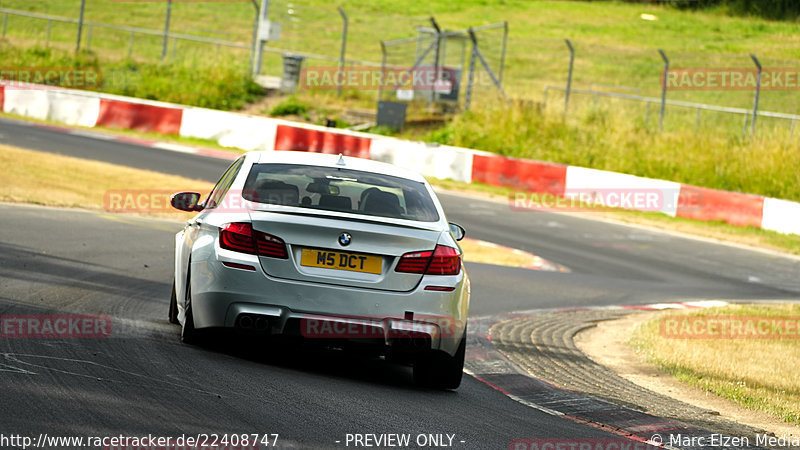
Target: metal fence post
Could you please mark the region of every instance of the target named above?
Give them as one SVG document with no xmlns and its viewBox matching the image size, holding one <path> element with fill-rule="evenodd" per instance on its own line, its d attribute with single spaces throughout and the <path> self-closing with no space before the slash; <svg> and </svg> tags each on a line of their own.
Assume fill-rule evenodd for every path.
<svg viewBox="0 0 800 450">
<path fill-rule="evenodd" d="M 509 100 L 505 92 L 502 87 L 502 85 L 493 72 L 483 56 L 480 51 L 478 45 L 478 41 L 473 29 L 468 27 L 468 34 L 473 44 L 473 50 L 474 54 L 479 60 L 497 89 L 500 93 L 504 100 Z"/>
<path fill-rule="evenodd" d="M 468 76 L 468 81 L 465 100 L 465 110 L 469 110 L 471 101 L 474 78 L 475 64 L 477 49 L 477 44 L 473 37 L 472 44 L 472 49 L 470 59 L 469 71 Z"/>
<path fill-rule="evenodd" d="M 757 68 L 757 81 L 755 91 L 755 95 L 753 109 L 753 115 L 751 125 L 751 137 L 755 137 L 755 130 L 757 118 L 759 99 L 760 90 L 762 74 L 762 67 L 759 61 L 755 55 L 751 54 L 750 56 Z"/>
<path fill-rule="evenodd" d="M 162 43 L 162 48 L 161 59 L 162 61 L 166 58 L 167 52 L 170 25 L 172 4 L 172 0 L 167 0 L 167 5 L 165 23 L 164 33 Z"/>
<path fill-rule="evenodd" d="M 339 63 L 339 73 L 343 72 L 345 61 L 346 47 L 348 28 L 348 18 L 343 8 L 340 5 L 338 8 L 339 13 L 342 18 L 343 22 Z M 340 97 L 342 90 L 342 83 L 337 83 L 337 96 Z"/>
<path fill-rule="evenodd" d="M 498 77 L 499 81 L 502 83 L 507 46 L 508 28 L 508 21 L 503 21 L 504 32 L 502 46 L 500 64 L 499 72 Z"/>
<path fill-rule="evenodd" d="M 565 41 L 570 53 L 567 82 L 565 93 L 565 100 L 563 118 L 566 119 L 571 90 L 573 72 L 574 62 L 574 57 L 575 53 L 573 45 L 569 39 L 565 39 Z"/>
<path fill-rule="evenodd" d="M 666 97 L 667 87 L 667 79 L 669 71 L 669 60 L 665 53 L 662 49 L 658 49 L 659 54 L 660 54 L 665 65 L 664 70 L 662 81 L 662 90 L 660 111 L 659 124 L 659 131 L 663 131 L 663 122 L 665 114 Z"/>
<path fill-rule="evenodd" d="M 4 15 L 3 22 L 2 33 L 2 37 L 5 38 L 7 29 L 7 25 L 8 13 L 5 13 Z"/>
<path fill-rule="evenodd" d="M 434 80 L 439 81 L 439 73 L 441 45 L 441 37 L 442 35 L 441 30 L 437 22 L 432 15 L 430 18 L 432 25 L 436 32 L 435 50 L 434 57 Z M 429 104 L 429 108 L 432 109 L 434 100 L 435 99 L 439 100 L 435 88 L 431 93 Z"/>
<path fill-rule="evenodd" d="M 77 54 L 80 50 L 81 41 L 83 25 L 84 20 L 85 4 L 86 0 L 81 0 L 80 11 L 77 34 L 76 47 L 75 51 Z"/>
<path fill-rule="evenodd" d="M 52 21 L 48 19 L 47 22 L 46 42 L 46 48 L 49 47 L 50 43 L 51 35 L 51 29 Z"/>
<path fill-rule="evenodd" d="M 262 65 L 263 55 L 263 42 L 261 39 L 261 37 L 256 35 L 256 48 L 255 61 L 253 69 L 253 74 L 260 74 Z M 257 17 L 260 17 L 256 26 L 258 29 L 258 25 L 268 20 L 269 0 L 262 0 L 262 4 L 260 10 L 260 15 Z"/>
<path fill-rule="evenodd" d="M 386 46 L 385 41 L 380 41 L 381 51 L 381 81 L 378 87 L 378 102 L 382 101 L 383 84 L 384 85 L 386 65 L 387 57 Z"/>
<path fill-rule="evenodd" d="M 258 29 L 260 13 L 260 8 L 256 0 L 251 0 L 252 3 L 255 9 L 255 15 L 253 29 L 251 47 L 250 70 L 250 74 L 253 75 L 255 74 L 255 59 L 256 45 L 258 33 Z"/>
</svg>

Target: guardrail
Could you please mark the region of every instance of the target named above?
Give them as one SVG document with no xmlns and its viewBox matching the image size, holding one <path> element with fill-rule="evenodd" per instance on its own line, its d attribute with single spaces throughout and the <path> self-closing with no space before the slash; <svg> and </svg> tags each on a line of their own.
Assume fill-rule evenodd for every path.
<svg viewBox="0 0 800 450">
<path fill-rule="evenodd" d="M 252 44 L 183 33 L 119 25 L 88 21 L 83 21 L 83 25 L 87 27 L 87 40 L 86 45 L 87 49 L 91 48 L 93 29 L 98 28 L 110 29 L 130 33 L 127 56 L 132 58 L 135 39 L 137 34 L 212 45 L 216 46 L 249 50 L 252 48 Z M 7 34 L 9 15 L 24 17 L 47 21 L 46 36 L 46 47 L 51 45 L 51 31 L 53 22 L 79 25 L 79 19 L 23 11 L 5 8 L 0 8 L 0 14 L 2 14 L 2 37 L 5 38 Z M 289 53 L 309 59 L 336 62 L 344 61 L 344 64 L 357 65 L 373 67 L 381 67 L 380 62 L 365 61 L 317 54 L 306 52 L 301 52 L 271 47 L 264 47 L 263 52 L 277 54 L 285 54 Z"/>
</svg>

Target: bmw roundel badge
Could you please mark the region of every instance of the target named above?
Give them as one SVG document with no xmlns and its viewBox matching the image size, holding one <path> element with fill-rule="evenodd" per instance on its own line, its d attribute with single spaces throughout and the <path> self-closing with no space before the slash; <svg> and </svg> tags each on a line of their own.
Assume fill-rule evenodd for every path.
<svg viewBox="0 0 800 450">
<path fill-rule="evenodd" d="M 338 242 L 343 246 L 348 246 L 351 242 L 352 236 L 348 233 L 344 232 L 339 235 Z"/>
</svg>

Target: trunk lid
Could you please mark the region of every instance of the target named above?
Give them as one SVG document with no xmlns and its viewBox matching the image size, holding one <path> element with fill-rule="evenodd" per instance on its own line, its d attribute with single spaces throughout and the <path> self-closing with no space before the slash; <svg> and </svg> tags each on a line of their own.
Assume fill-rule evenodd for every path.
<svg viewBox="0 0 800 450">
<path fill-rule="evenodd" d="M 268 275 L 278 278 L 351 287 L 398 291 L 410 291 L 417 286 L 423 275 L 395 272 L 394 269 L 401 255 L 409 252 L 433 250 L 442 232 L 430 223 L 417 226 L 384 220 L 376 217 L 362 216 L 357 220 L 319 214 L 250 211 L 253 229 L 282 239 L 286 244 L 289 255 L 288 259 L 260 257 L 261 266 Z"/>
</svg>

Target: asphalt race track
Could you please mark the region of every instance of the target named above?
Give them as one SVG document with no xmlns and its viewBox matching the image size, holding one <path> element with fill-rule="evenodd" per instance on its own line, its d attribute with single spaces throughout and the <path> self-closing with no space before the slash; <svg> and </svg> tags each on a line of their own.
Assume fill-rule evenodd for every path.
<svg viewBox="0 0 800 450">
<path fill-rule="evenodd" d="M 122 436 L 147 435 L 174 436 L 203 433 L 279 433 L 278 446 L 344 448 L 348 433 L 397 433 L 454 435 L 453 448 L 505 448 L 517 438 L 612 438 L 609 434 L 528 408 L 467 375 L 457 392 L 426 390 L 413 386 L 410 369 L 373 360 L 312 351 L 292 355 L 220 346 L 205 349 L 180 344 L 178 327 L 166 323 L 172 272 L 173 238 L 181 223 L 121 215 L 0 203 L 0 314 L 100 314 L 112 317 L 112 335 L 105 339 L 0 339 L 0 432 L 32 436 Z M 512 211 L 506 203 L 446 194 L 441 196 L 449 219 L 465 226 L 468 236 L 526 250 L 572 269 L 570 273 L 552 273 L 468 263 L 473 289 L 471 314 L 477 316 L 540 308 L 629 304 L 710 299 L 796 299 L 800 293 L 800 260 L 568 215 Z M 227 161 L 65 133 L 0 119 L 0 142 L 42 151 L 88 158 L 213 181 L 224 171 Z"/>
</svg>

